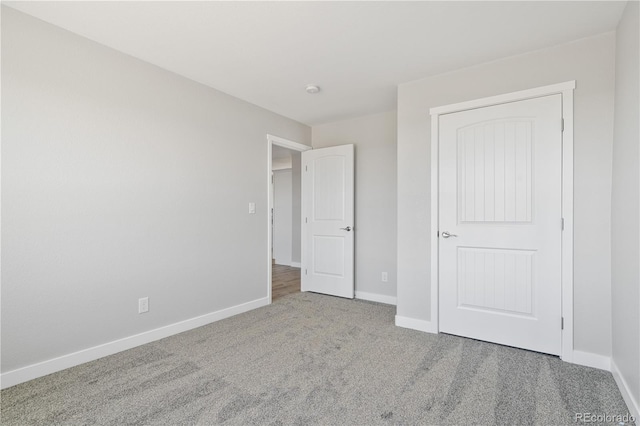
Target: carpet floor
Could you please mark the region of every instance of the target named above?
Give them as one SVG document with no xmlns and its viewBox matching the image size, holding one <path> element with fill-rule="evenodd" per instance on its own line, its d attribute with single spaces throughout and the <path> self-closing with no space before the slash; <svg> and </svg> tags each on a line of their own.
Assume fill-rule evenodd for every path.
<svg viewBox="0 0 640 426">
<path fill-rule="evenodd" d="M 627 414 L 627 409 L 610 372 L 564 363 L 556 357 L 443 334 L 433 335 L 394 326 L 395 306 L 303 293 L 283 297 L 272 305 L 3 390 L 1 396 L 2 425 L 207 425 L 220 424 L 311 425 L 374 425 L 378 424 L 419 425 L 575 425 L 578 412 L 612 416 Z"/>
</svg>

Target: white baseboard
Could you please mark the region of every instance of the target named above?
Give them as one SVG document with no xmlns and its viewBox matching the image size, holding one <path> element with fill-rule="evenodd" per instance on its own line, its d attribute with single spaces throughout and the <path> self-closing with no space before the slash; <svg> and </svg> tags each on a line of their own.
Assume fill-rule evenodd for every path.
<svg viewBox="0 0 640 426">
<path fill-rule="evenodd" d="M 640 418 L 640 401 L 636 400 L 631 392 L 629 387 L 626 381 L 620 372 L 614 360 L 611 360 L 611 372 L 613 376 L 625 402 L 629 410 L 629 414 L 635 418 L 636 424 Z"/>
<path fill-rule="evenodd" d="M 291 262 L 274 260 L 273 263 L 277 265 L 294 267 L 299 268 L 301 268 L 301 263 L 297 262 Z"/>
<path fill-rule="evenodd" d="M 430 321 L 416 319 L 395 315 L 395 325 L 401 327 L 412 329 L 425 332 L 437 334 L 438 332 L 434 324 Z"/>
<path fill-rule="evenodd" d="M 396 297 L 367 292 L 355 291 L 355 298 L 358 299 L 376 302 L 393 305 L 397 305 L 397 301 Z"/>
<path fill-rule="evenodd" d="M 270 304 L 268 298 L 263 298 L 172 324 L 145 332 L 65 355 L 0 374 L 0 388 L 4 389 L 18 384 L 107 356 L 145 344 L 205 325 L 245 312 Z"/>
<path fill-rule="evenodd" d="M 573 352 L 572 363 L 580 365 L 599 369 L 607 371 L 611 371 L 611 358 L 607 356 L 586 352 L 574 350 Z"/>
</svg>

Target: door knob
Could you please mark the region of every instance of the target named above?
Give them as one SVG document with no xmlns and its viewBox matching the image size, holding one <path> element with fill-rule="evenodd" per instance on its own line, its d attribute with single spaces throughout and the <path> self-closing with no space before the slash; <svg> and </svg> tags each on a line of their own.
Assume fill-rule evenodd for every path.
<svg viewBox="0 0 640 426">
<path fill-rule="evenodd" d="M 441 234 L 443 238 L 458 237 L 458 235 L 454 234 L 450 234 L 449 232 L 445 231 L 444 230 Z"/>
<path fill-rule="evenodd" d="M 352 228 L 350 226 L 346 226 L 348 227 L 342 228 L 339 229 L 344 230 L 348 232 L 351 231 Z"/>
</svg>

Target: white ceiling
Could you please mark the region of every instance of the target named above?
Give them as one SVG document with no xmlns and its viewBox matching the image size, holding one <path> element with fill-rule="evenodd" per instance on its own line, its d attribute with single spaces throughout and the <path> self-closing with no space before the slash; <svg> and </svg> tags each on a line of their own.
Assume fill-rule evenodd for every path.
<svg viewBox="0 0 640 426">
<path fill-rule="evenodd" d="M 9 6 L 136 57 L 280 114 L 310 125 L 395 109 L 397 84 L 613 30 L 620 18 L 626 2 L 609 1 L 459 2 L 401 2 L 397 1 L 315 2 L 156 2 L 4 2 Z M 303 88 L 310 83 L 318 84 L 323 89 L 318 95 L 308 95 Z"/>
</svg>

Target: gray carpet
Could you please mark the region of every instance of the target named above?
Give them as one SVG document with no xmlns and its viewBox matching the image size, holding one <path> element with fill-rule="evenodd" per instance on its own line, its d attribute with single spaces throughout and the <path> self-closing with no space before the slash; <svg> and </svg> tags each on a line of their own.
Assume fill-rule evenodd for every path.
<svg viewBox="0 0 640 426">
<path fill-rule="evenodd" d="M 554 357 L 448 335 L 435 335 L 394 327 L 394 306 L 302 293 L 282 298 L 272 305 L 4 390 L 1 394 L 2 425 L 59 424 L 138 425 L 239 424 L 294 425 L 324 424 L 373 425 L 377 424 L 492 425 L 538 424 L 543 425 L 575 424 L 575 413 L 626 414 L 627 410 L 610 372 L 567 364 Z"/>
</svg>

